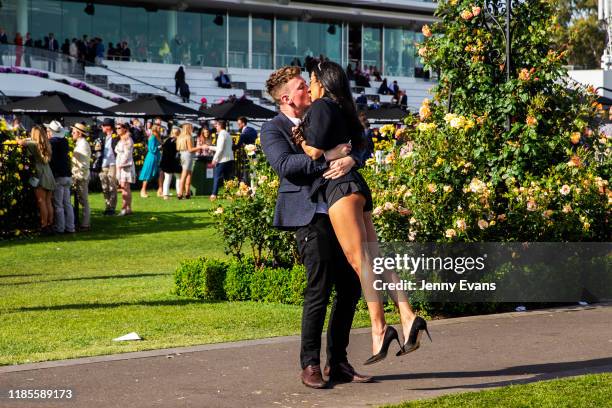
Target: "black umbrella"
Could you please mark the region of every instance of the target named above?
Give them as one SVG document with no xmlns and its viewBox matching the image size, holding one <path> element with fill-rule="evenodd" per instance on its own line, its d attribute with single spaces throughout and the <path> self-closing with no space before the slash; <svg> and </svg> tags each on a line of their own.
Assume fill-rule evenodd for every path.
<svg viewBox="0 0 612 408">
<path fill-rule="evenodd" d="M 33 97 L 10 103 L 0 107 L 1 110 L 14 114 L 19 114 L 53 116 L 70 117 L 113 116 L 109 111 L 81 101 L 74 98 L 65 93 L 56 91 L 43 91 L 40 96 Z"/>
<path fill-rule="evenodd" d="M 411 113 L 403 109 L 397 105 L 383 105 L 376 109 L 368 109 L 364 111 L 368 120 L 372 122 L 381 123 L 394 123 L 402 120 Z"/>
<path fill-rule="evenodd" d="M 276 112 L 256 104 L 252 101 L 247 99 L 238 99 L 232 102 L 229 101 L 218 105 L 214 105 L 200 113 L 200 118 L 205 119 L 221 119 L 234 121 L 243 116 L 253 121 L 269 119 L 275 116 Z"/>
<path fill-rule="evenodd" d="M 198 111 L 171 101 L 160 95 L 142 95 L 137 99 L 110 107 L 109 110 L 114 112 L 114 116 L 131 117 L 155 117 L 170 118 L 193 119 L 197 119 L 200 114 Z"/>
</svg>

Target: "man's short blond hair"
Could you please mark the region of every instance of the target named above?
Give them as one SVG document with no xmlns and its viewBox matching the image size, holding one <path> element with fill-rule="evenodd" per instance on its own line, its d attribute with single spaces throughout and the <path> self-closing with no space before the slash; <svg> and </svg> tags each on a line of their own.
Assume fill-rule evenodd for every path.
<svg viewBox="0 0 612 408">
<path fill-rule="evenodd" d="M 268 93 L 272 96 L 276 103 L 280 103 L 280 99 L 283 88 L 291 79 L 301 76 L 301 68 L 296 66 L 285 66 L 273 72 L 270 76 L 266 82 L 266 89 Z"/>
</svg>

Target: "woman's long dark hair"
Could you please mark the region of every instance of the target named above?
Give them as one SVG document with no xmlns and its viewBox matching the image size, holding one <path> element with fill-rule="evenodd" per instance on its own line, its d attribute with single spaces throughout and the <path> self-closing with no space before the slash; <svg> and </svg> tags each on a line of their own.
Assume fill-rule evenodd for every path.
<svg viewBox="0 0 612 408">
<path fill-rule="evenodd" d="M 363 128 L 359 120 L 355 103 L 354 103 L 349 80 L 346 73 L 340 65 L 331 61 L 322 61 L 312 65 L 312 71 L 325 90 L 325 96 L 331 99 L 339 105 L 344 115 L 347 122 L 349 132 L 353 148 L 360 148 L 363 144 Z"/>
</svg>

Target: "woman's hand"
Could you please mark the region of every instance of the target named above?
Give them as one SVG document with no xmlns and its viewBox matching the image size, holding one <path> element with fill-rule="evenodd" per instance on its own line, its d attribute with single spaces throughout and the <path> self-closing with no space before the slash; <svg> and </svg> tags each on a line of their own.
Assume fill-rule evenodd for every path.
<svg viewBox="0 0 612 408">
<path fill-rule="evenodd" d="M 346 143 L 338 145 L 332 149 L 325 152 L 324 156 L 327 161 L 331 161 L 346 157 L 351 153 L 352 147 L 350 143 Z"/>
<path fill-rule="evenodd" d="M 343 176 L 349 172 L 355 165 L 355 161 L 352 157 L 348 156 L 343 158 L 338 159 L 331 162 L 328 169 L 324 172 L 323 177 L 327 179 L 336 179 Z"/>
</svg>

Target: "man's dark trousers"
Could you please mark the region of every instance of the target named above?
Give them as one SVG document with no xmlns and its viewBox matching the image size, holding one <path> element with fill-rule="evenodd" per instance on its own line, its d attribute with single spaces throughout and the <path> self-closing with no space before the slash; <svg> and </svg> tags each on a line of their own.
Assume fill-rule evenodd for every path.
<svg viewBox="0 0 612 408">
<path fill-rule="evenodd" d="M 346 259 L 336 237 L 328 216 L 324 214 L 315 214 L 313 220 L 306 226 L 299 228 L 296 233 L 299 254 L 306 268 L 307 280 L 303 309 L 300 357 L 302 368 L 312 365 L 320 365 L 321 336 L 332 287 L 336 287 L 336 296 L 333 302 L 327 334 L 327 358 L 330 365 L 347 362 L 346 349 L 349 343 L 349 337 L 356 306 L 361 294 L 360 283 L 357 275 Z"/>
</svg>

